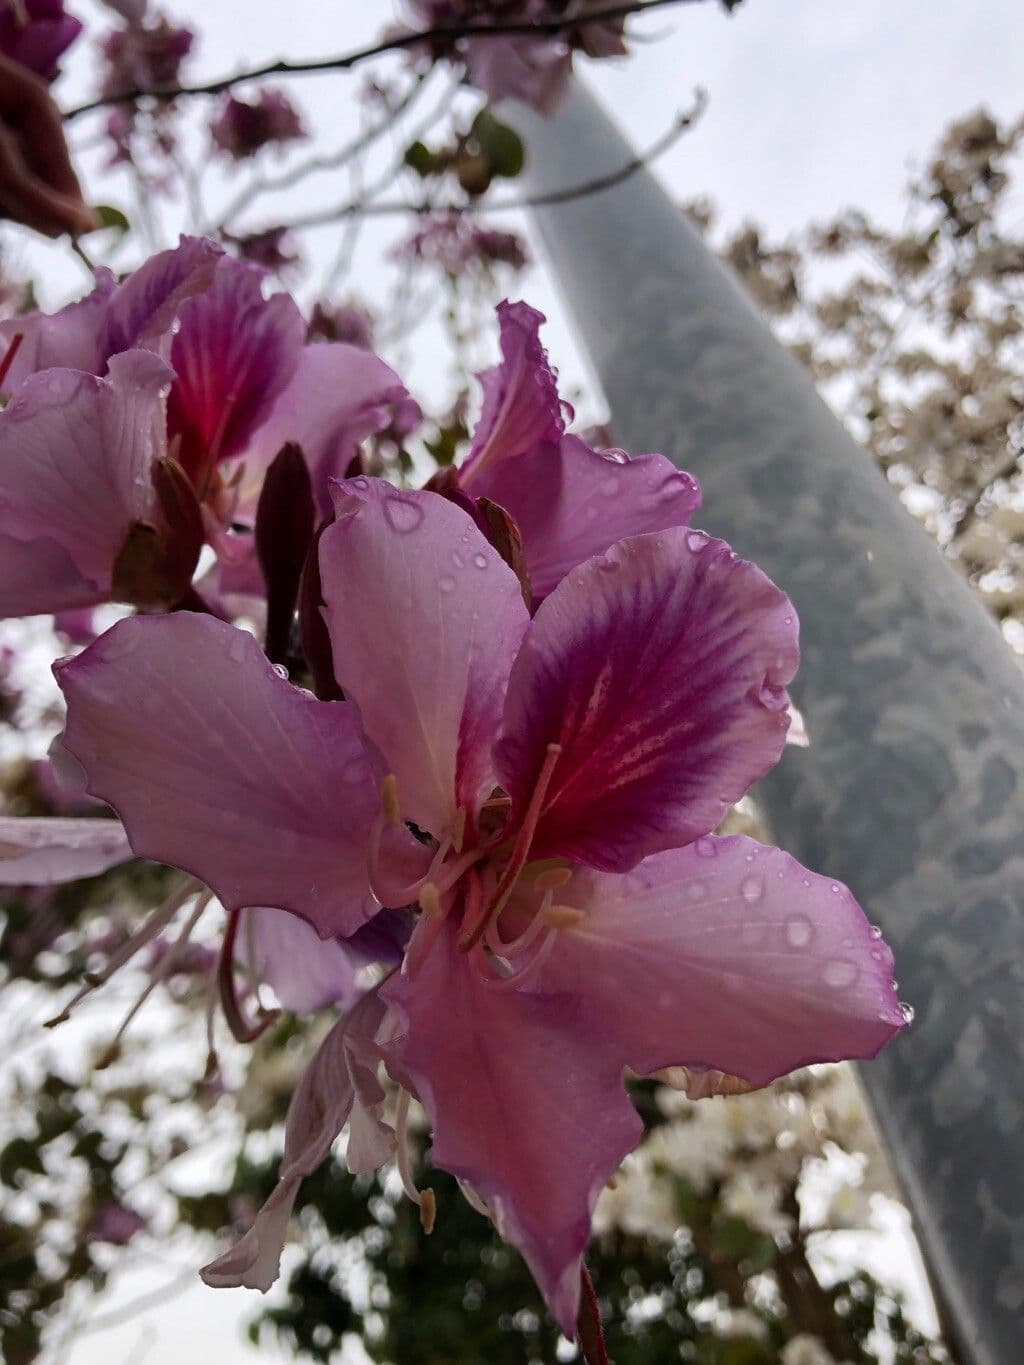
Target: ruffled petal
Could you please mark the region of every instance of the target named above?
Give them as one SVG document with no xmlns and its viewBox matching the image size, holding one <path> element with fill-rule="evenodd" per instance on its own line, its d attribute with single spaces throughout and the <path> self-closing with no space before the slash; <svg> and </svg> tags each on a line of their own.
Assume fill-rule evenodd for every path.
<svg viewBox="0 0 1024 1365">
<path fill-rule="evenodd" d="M 259 907 L 244 911 L 236 941 L 236 960 L 248 969 L 256 979 L 269 985 L 284 1008 L 302 1014 L 310 1014 L 330 1004 L 337 1004 L 342 1008 L 349 1008 L 360 994 L 357 982 L 358 967 L 340 940 L 322 941 L 308 924 L 294 915 L 275 909 Z"/>
<path fill-rule="evenodd" d="M 119 822 L 111 820 L 52 817 L 0 817 L 0 885 L 52 885 L 80 878 L 94 876 L 134 857 L 124 829 Z"/>
<path fill-rule="evenodd" d="M 218 263 L 224 256 L 223 250 L 210 239 L 183 236 L 177 247 L 156 254 L 138 269 L 117 289 L 106 310 L 101 339 L 102 360 L 134 347 L 142 346 L 159 351 L 166 358 L 170 345 L 170 334 L 180 309 L 186 300 L 211 286 Z"/>
<path fill-rule="evenodd" d="M 411 1081 L 433 1124 L 432 1162 L 471 1185 L 490 1206 L 501 1234 L 521 1251 L 562 1330 L 572 1338 L 578 1313 L 581 1263 L 595 1201 L 607 1180 L 641 1136 L 642 1126 L 622 1087 L 622 1072 L 608 1048 L 584 1028 L 580 998 L 570 993 L 543 995 L 506 990 L 482 980 L 456 946 L 455 929 L 446 927 L 415 974 L 392 977 L 380 990 L 405 1026 L 399 1039 L 384 1048 L 388 1068 Z"/>
<path fill-rule="evenodd" d="M 114 562 L 135 520 L 160 521 L 151 473 L 155 460 L 162 454 L 163 396 L 171 377 L 164 363 L 147 351 L 132 351 L 114 359 L 107 381 L 73 370 L 47 370 L 26 380 L 0 418 L 0 532 L 25 541 L 47 539 L 63 547 L 81 575 L 99 588 L 109 587 Z"/>
<path fill-rule="evenodd" d="M 301 446 L 311 473 L 315 494 L 322 514 L 330 509 L 328 481 L 342 477 L 362 441 L 395 421 L 405 432 L 414 428 L 420 420 L 420 410 L 395 372 L 374 354 L 345 343 L 313 344 L 303 349 L 291 380 L 279 397 L 265 422 L 259 427 L 243 454 L 247 467 L 261 472 L 289 440 Z"/>
<path fill-rule="evenodd" d="M 652 454 L 629 458 L 619 452 L 597 452 L 578 437 L 567 434 L 557 445 L 541 443 L 515 459 L 491 464 L 473 483 L 473 492 L 497 502 L 513 516 L 522 537 L 528 574 L 535 604 L 545 599 L 571 569 L 626 537 L 687 525 L 700 503 L 700 488 L 690 475 L 676 469 L 664 455 Z"/>
<path fill-rule="evenodd" d="M 452 829 L 459 805 L 471 816 L 495 785 L 491 748 L 499 721 L 509 670 L 528 620 L 518 581 L 462 510 L 433 492 L 402 492 L 379 480 L 358 478 L 335 486 L 337 520 L 320 539 L 320 561 L 325 618 L 332 641 L 336 678 L 347 696 L 357 705 L 366 734 L 382 755 L 386 770 L 396 774 L 402 816 L 441 839 Z"/>
<path fill-rule="evenodd" d="M 497 760 L 503 783 L 520 812 L 529 801 L 551 744 L 560 745 L 533 848 L 534 857 L 563 855 L 609 871 L 624 871 L 651 853 L 686 844 L 715 828 L 735 801 L 780 758 L 788 723 L 786 688 L 798 663 L 796 616 L 790 601 L 756 567 L 737 558 L 724 543 L 678 528 L 621 541 L 606 554 L 574 569 L 545 601 L 530 626 L 511 675 Z"/>
<path fill-rule="evenodd" d="M 323 1162 L 351 1114 L 360 1087 L 365 1091 L 376 1083 L 377 1057 L 372 1043 L 384 1017 L 384 1005 L 375 992 L 365 996 L 334 1025 L 314 1055 L 293 1096 L 286 1119 L 284 1149 L 277 1186 L 256 1217 L 254 1225 L 233 1248 L 200 1271 L 204 1282 L 215 1288 L 246 1286 L 266 1292 L 277 1279 L 287 1228 L 301 1181 Z"/>
<path fill-rule="evenodd" d="M 498 365 L 477 374 L 483 390 L 482 411 L 468 455 L 459 472 L 460 483 L 475 494 L 480 491 L 475 484 L 485 469 L 512 457 L 524 454 L 539 442 L 557 442 L 566 428 L 557 389 L 557 379 L 538 337 L 545 316 L 523 302 L 498 304 L 502 360 Z"/>
<path fill-rule="evenodd" d="M 79 656 L 55 669 L 69 706 L 64 745 L 87 772 L 90 793 L 108 802 L 121 816 L 136 854 L 184 869 L 207 883 L 228 908 L 267 906 L 300 914 L 325 938 L 354 933 L 378 908 L 369 891 L 366 862 L 369 829 L 379 806 L 355 718 L 348 704 L 320 702 L 290 684 L 270 667 L 254 637 L 210 617 L 179 613 L 164 617 L 139 617 L 119 622 Z"/>
<path fill-rule="evenodd" d="M 185 302 L 178 311 L 179 325 L 171 346 L 171 363 L 177 377 L 168 401 L 168 431 L 173 446 L 177 440 L 179 462 L 200 486 L 213 464 L 242 453 L 294 375 L 305 339 L 305 324 L 292 298 L 282 293 L 265 300 L 262 290 L 262 270 L 224 257 L 218 265 L 211 286 Z"/>
<path fill-rule="evenodd" d="M 580 924 L 563 929 L 534 989 L 579 992 L 586 1000 L 584 1029 L 612 1044 L 621 1063 L 644 1075 L 669 1067 L 697 1068 L 710 1082 L 739 1078 L 756 1087 L 810 1063 L 873 1058 L 906 1024 L 892 983 L 893 955 L 844 885 L 805 869 L 788 854 L 743 836 L 707 837 L 688 848 L 659 853 L 622 876 L 581 869 L 559 893 L 559 900 L 585 912 Z"/>
<path fill-rule="evenodd" d="M 18 334 L 23 339 L 0 388 L 0 395 L 11 395 L 29 375 L 51 368 L 68 368 L 99 374 L 107 357 L 101 341 L 109 303 L 117 287 L 113 275 L 104 268 L 96 273 L 96 286 L 90 294 L 51 315 L 37 310 L 0 322 L 0 361 Z"/>
</svg>

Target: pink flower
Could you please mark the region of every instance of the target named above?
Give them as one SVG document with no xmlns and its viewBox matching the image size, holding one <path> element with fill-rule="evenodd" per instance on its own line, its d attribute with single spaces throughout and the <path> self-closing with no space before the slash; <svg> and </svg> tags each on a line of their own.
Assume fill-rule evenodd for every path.
<svg viewBox="0 0 1024 1365">
<path fill-rule="evenodd" d="M 108 1243 L 118 1246 L 127 1246 L 138 1233 L 147 1229 L 148 1225 L 146 1219 L 129 1207 L 118 1203 L 107 1202 L 99 1206 L 87 1230 L 87 1236 L 90 1241 Z"/>
<path fill-rule="evenodd" d="M 556 113 L 568 93 L 572 72 L 573 53 L 576 48 L 595 58 L 623 55 L 627 50 L 623 40 L 624 20 L 619 19 L 570 28 L 561 33 L 512 34 L 498 38 L 467 37 L 454 39 L 440 54 L 463 61 L 469 81 L 494 102 L 507 98 L 518 98 L 545 114 Z M 554 20 L 564 17 L 565 6 L 553 0 L 409 0 L 410 7 L 424 27 Z M 601 7 L 602 0 L 584 0 L 573 8 L 582 13 Z"/>
<path fill-rule="evenodd" d="M 0 5 L 0 53 L 27 67 L 46 81 L 53 81 L 59 73 L 59 59 L 83 30 L 80 21 L 65 12 L 64 0 L 5 0 Z"/>
<path fill-rule="evenodd" d="M 457 488 L 474 500 L 485 497 L 510 513 L 522 538 L 526 569 L 534 603 L 542 601 L 572 568 L 627 536 L 686 525 L 701 502 L 697 482 L 658 453 L 629 458 L 622 450 L 596 451 L 578 436 L 566 434 L 566 417 L 573 413 L 558 397 L 557 377 L 538 338 L 544 316 L 526 304 L 505 302 L 498 306 L 502 362 L 478 375 L 483 391 L 483 406 L 468 454 L 457 474 Z"/>
<path fill-rule="evenodd" d="M 248 102 L 230 94 L 226 96 L 211 126 L 212 139 L 217 148 L 236 161 L 247 159 L 268 145 L 282 146 L 308 136 L 298 112 L 283 91 L 262 88 L 256 102 Z"/>
<path fill-rule="evenodd" d="M 136 89 L 168 88 L 179 83 L 181 65 L 193 48 L 195 36 L 191 29 L 173 24 L 160 12 L 147 20 L 144 9 L 122 7 L 121 11 L 126 27 L 113 30 L 101 40 L 100 49 L 105 66 L 100 89 L 103 95 L 116 95 Z"/>
<path fill-rule="evenodd" d="M 326 937 L 353 932 L 382 906 L 420 911 L 401 969 L 336 1025 L 300 1086 L 289 1116 L 280 1183 L 243 1242 L 204 1272 L 208 1283 L 266 1286 L 273 1280 L 297 1186 L 351 1121 L 358 1169 L 388 1156 L 376 1060 L 425 1107 L 434 1131 L 432 1160 L 475 1189 L 505 1237 L 522 1251 L 563 1330 L 573 1332 L 591 1212 L 599 1191 L 642 1131 L 621 1082 L 626 1066 L 643 1076 L 673 1065 L 724 1072 L 757 1086 L 808 1062 L 872 1056 L 905 1025 L 891 982 L 892 959 L 848 891 L 771 847 L 711 834 L 731 805 L 780 758 L 788 724 L 788 685 L 798 661 L 794 608 L 756 568 L 707 535 L 679 527 L 628 537 L 570 569 L 530 619 L 518 579 L 453 501 L 359 477 L 334 488 L 337 519 L 319 541 L 324 613 L 345 702 L 319 702 L 278 677 L 250 638 L 215 620 L 184 615 L 124 620 L 56 674 L 69 704 L 65 744 L 88 773 L 89 789 L 121 814 L 135 853 L 193 871 L 229 906 L 263 904 L 298 913 Z M 429 1224 L 431 1199 L 411 1187 Z M 399 1166 L 411 1186 L 398 1123 Z"/>
<path fill-rule="evenodd" d="M 434 215 L 394 247 L 391 254 L 396 259 L 416 260 L 436 267 L 449 276 L 457 277 L 472 269 L 489 271 L 495 266 L 503 266 L 519 272 L 530 262 L 525 242 L 517 233 L 487 228 L 473 222 L 471 216 L 466 214 Z"/>
<path fill-rule="evenodd" d="M 251 553 L 251 538 L 229 535 L 231 523 L 251 523 L 263 472 L 287 440 L 301 444 L 325 510 L 328 478 L 344 471 L 362 440 L 400 417 L 413 426 L 420 412 L 393 371 L 373 354 L 344 344 L 307 346 L 305 322 L 290 295 L 264 296 L 261 270 L 231 259 L 209 241 L 186 237 L 178 248 L 155 256 L 120 286 L 102 272 L 92 295 L 54 315 L 30 314 L 0 324 L 0 348 L 22 339 L 2 386 L 13 397 L 0 419 L 0 616 L 75 609 L 113 598 L 147 606 L 172 606 L 188 587 L 204 537 L 224 559 Z"/>
</svg>

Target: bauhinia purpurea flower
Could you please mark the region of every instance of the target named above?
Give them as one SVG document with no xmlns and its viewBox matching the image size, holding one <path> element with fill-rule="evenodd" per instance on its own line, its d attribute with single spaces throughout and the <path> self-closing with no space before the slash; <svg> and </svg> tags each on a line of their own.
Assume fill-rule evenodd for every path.
<svg viewBox="0 0 1024 1365">
<path fill-rule="evenodd" d="M 289 1112 L 279 1184 L 247 1235 L 203 1273 L 211 1285 L 272 1284 L 298 1186 L 349 1123 L 349 1168 L 368 1171 L 392 1155 L 429 1224 L 434 1197 L 413 1184 L 403 1126 L 410 1095 L 420 1100 L 433 1128 L 432 1162 L 457 1176 L 526 1259 L 560 1326 L 571 1335 L 579 1306 L 581 1264 L 596 1196 L 642 1132 L 622 1079 L 678 1066 L 736 1077 L 755 1087 L 808 1062 L 872 1057 L 907 1023 L 892 982 L 892 956 L 845 887 L 748 838 L 713 835 L 728 809 L 779 759 L 789 722 L 788 687 L 798 664 L 796 615 L 785 594 L 723 543 L 682 525 L 631 535 L 569 567 L 530 617 L 520 580 L 456 500 L 360 477 L 333 484 L 335 519 L 318 542 L 323 611 L 343 701 L 320 701 L 280 676 L 252 637 L 214 618 L 185 614 L 124 620 L 56 672 L 69 706 L 65 744 L 87 773 L 90 790 L 119 813 L 136 854 L 180 867 L 205 881 L 229 910 L 265 905 L 301 916 L 325 938 L 347 937 L 383 915 L 413 924 L 401 964 L 335 1023 L 299 1086 Z M 394 1133 L 383 1119 L 382 1066 L 400 1089 Z"/>
</svg>

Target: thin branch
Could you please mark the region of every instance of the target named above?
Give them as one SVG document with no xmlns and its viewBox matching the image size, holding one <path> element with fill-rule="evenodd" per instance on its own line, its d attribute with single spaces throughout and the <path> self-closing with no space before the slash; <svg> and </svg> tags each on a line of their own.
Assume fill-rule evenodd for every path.
<svg viewBox="0 0 1024 1365">
<path fill-rule="evenodd" d="M 295 230 L 328 226 L 353 216 L 382 217 L 401 215 L 425 216 L 470 214 L 475 215 L 536 208 L 577 200 L 614 187 L 650 165 L 673 146 L 700 118 L 706 105 L 706 93 L 699 89 L 692 109 L 678 115 L 669 129 L 645 150 L 604 175 L 553 190 L 518 198 L 461 202 L 425 202 L 389 201 L 377 203 L 355 200 L 307 215 L 280 226 Z"/>
<path fill-rule="evenodd" d="M 579 28 L 653 11 L 672 5 L 699 3 L 701 0 L 632 0 L 628 3 L 616 3 L 581 14 L 544 20 L 509 21 L 498 24 L 473 23 L 442 25 L 428 29 L 397 34 L 373 44 L 338 56 L 293 62 L 280 60 L 203 83 L 160 87 L 138 87 L 116 94 L 104 95 L 68 110 L 64 117 L 69 120 L 107 106 L 129 104 L 144 98 L 163 100 L 220 94 L 240 84 L 269 77 L 290 77 L 348 70 L 385 54 L 417 47 L 446 47 L 464 38 L 498 39 L 508 36 L 556 36 Z"/>
</svg>

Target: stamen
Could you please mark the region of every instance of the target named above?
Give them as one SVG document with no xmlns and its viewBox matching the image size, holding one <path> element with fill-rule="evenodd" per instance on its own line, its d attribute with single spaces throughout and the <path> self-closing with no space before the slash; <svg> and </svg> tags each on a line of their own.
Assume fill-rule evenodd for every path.
<svg viewBox="0 0 1024 1365">
<path fill-rule="evenodd" d="M 530 849 L 543 808 L 544 800 L 556 765 L 562 751 L 561 745 L 552 743 L 547 746 L 546 755 L 533 793 L 514 843 L 510 858 L 496 889 L 494 901 L 478 924 L 460 938 L 458 947 L 466 952 L 481 940 L 488 924 L 494 921 L 504 907 L 529 857 Z"/>
<path fill-rule="evenodd" d="M 558 889 L 568 883 L 574 874 L 570 867 L 553 867 L 541 872 L 535 879 L 533 885 L 539 891 L 545 891 Z"/>
<path fill-rule="evenodd" d="M 152 970 L 151 978 L 125 1016 L 110 1043 L 95 1064 L 95 1070 L 101 1070 L 110 1066 L 119 1057 L 121 1041 L 130 1024 L 155 989 L 172 973 L 175 962 L 185 946 L 212 897 L 212 893 L 206 891 L 200 898 L 173 945 Z"/>
<path fill-rule="evenodd" d="M 472 1186 L 466 1181 L 459 1179 L 458 1184 L 463 1195 L 472 1208 L 486 1218 L 491 1219 L 491 1211 Z"/>
<path fill-rule="evenodd" d="M 396 1147 L 396 1166 L 405 1192 L 412 1202 L 419 1207 L 421 1224 L 425 1233 L 429 1235 L 433 1229 L 436 1217 L 436 1198 L 432 1189 L 420 1190 L 416 1187 L 411 1170 L 408 1129 L 408 1117 L 411 1096 L 407 1090 L 401 1088 L 397 1101 L 395 1119 Z"/>
<path fill-rule="evenodd" d="M 467 818 L 467 809 L 460 806 L 457 810 L 452 829 L 452 849 L 457 854 L 462 854 Z"/>
<path fill-rule="evenodd" d="M 419 902 L 424 915 L 431 919 L 439 919 L 444 913 L 437 886 L 428 881 L 423 887 L 420 893 Z"/>
<path fill-rule="evenodd" d="M 0 364 L 0 386 L 6 378 L 24 340 L 24 333 L 18 332 L 13 335 Z"/>
<path fill-rule="evenodd" d="M 140 928 L 109 959 L 100 972 L 84 974 L 85 983 L 71 999 L 61 1012 L 44 1023 L 44 1027 L 52 1028 L 66 1021 L 77 1006 L 95 990 L 110 980 L 112 976 L 165 928 L 185 902 L 201 888 L 201 883 L 190 877 L 183 885 L 169 895 L 163 903 L 154 910 Z"/>
<path fill-rule="evenodd" d="M 542 909 L 539 916 L 543 923 L 556 930 L 574 927 L 586 918 L 585 912 L 576 908 L 565 905 L 551 905 L 546 909 Z"/>
<path fill-rule="evenodd" d="M 479 944 L 472 950 L 471 963 L 486 983 L 494 990 L 507 991 L 521 988 L 544 965 L 554 946 L 557 936 L 557 930 L 548 928 L 540 945 L 524 965 L 515 968 L 506 974 L 497 974 L 488 970 L 489 964 L 482 948 Z"/>
<path fill-rule="evenodd" d="M 390 773 L 383 779 L 381 790 L 381 805 L 388 822 L 395 827 L 400 827 L 402 823 L 398 792 L 398 784 L 396 774 Z"/>
<path fill-rule="evenodd" d="M 229 912 L 218 964 L 218 980 L 220 999 L 225 1018 L 233 1037 L 240 1043 L 251 1043 L 257 1040 L 280 1015 L 280 1010 L 265 1010 L 259 1003 L 257 991 L 258 1014 L 251 1023 L 246 1019 L 237 991 L 234 959 L 240 912 L 234 910 Z M 252 970 L 252 960 L 250 956 L 250 970 Z"/>
</svg>

